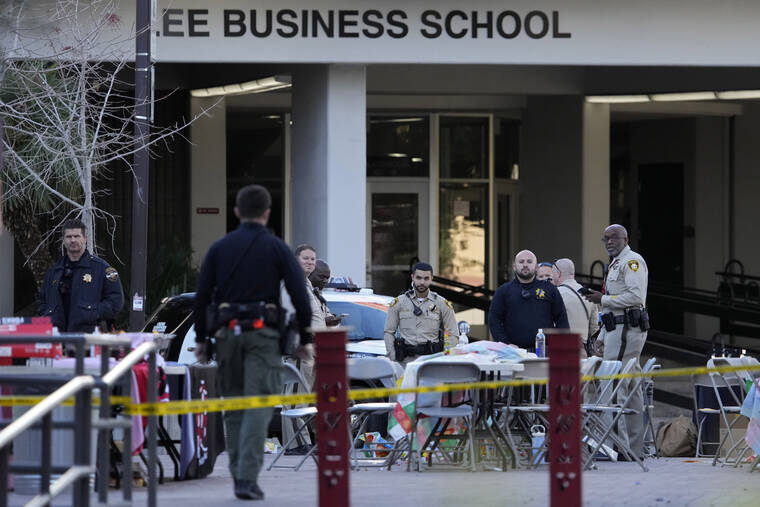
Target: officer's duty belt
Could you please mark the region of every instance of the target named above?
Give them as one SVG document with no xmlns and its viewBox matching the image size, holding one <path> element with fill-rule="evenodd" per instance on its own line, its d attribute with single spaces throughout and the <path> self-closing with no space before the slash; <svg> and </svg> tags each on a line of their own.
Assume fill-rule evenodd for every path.
<svg viewBox="0 0 760 507">
<path fill-rule="evenodd" d="M 610 312 L 601 315 L 601 322 L 607 332 L 612 332 L 619 324 L 627 325 L 632 328 L 640 328 L 642 332 L 648 330 L 650 327 L 648 310 L 645 308 L 628 308 L 623 315 L 616 315 Z"/>
<path fill-rule="evenodd" d="M 261 329 L 264 325 L 278 329 L 280 323 L 279 314 L 279 307 L 274 304 L 262 302 L 253 302 L 249 303 L 223 303 L 218 306 L 219 322 L 225 324 L 232 330 L 237 326 L 245 328 Z"/>
<path fill-rule="evenodd" d="M 396 338 L 394 343 L 396 355 L 396 360 L 400 361 L 407 357 L 411 357 L 423 355 L 429 355 L 435 353 L 444 351 L 444 341 L 440 339 L 434 342 L 429 341 L 418 345 L 411 345 L 399 338 Z"/>
</svg>

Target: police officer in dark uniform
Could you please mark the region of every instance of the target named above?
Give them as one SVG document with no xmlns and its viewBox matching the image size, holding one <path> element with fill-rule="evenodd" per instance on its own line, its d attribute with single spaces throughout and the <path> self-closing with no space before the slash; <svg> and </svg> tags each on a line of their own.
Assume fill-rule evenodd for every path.
<svg viewBox="0 0 760 507">
<path fill-rule="evenodd" d="M 535 339 L 538 329 L 559 328 L 570 329 L 563 300 L 557 289 L 549 281 L 536 279 L 536 257 L 530 250 L 523 250 L 516 255 L 513 267 L 515 274 L 514 279 L 498 288 L 491 301 L 488 324 L 494 340 L 515 345 L 530 351 L 535 350 Z"/>
<path fill-rule="evenodd" d="M 91 254 L 86 248 L 86 228 L 82 221 L 71 219 L 63 223 L 63 245 L 66 252 L 47 272 L 40 293 L 39 315 L 50 317 L 54 326 L 63 332 L 92 332 L 99 322 L 103 321 L 107 323 L 114 320 L 122 308 L 124 300 L 123 292 L 118 272 L 105 261 Z"/>
<path fill-rule="evenodd" d="M 196 336 L 199 342 L 204 342 L 208 334 L 215 333 L 216 355 L 219 368 L 219 387 L 223 397 L 279 394 L 282 388 L 281 379 L 282 360 L 280 344 L 285 313 L 279 306 L 281 281 L 283 281 L 295 308 L 302 346 L 311 339 L 305 330 L 310 326 L 311 313 L 302 270 L 287 245 L 265 228 L 270 214 L 271 198 L 269 192 L 260 185 L 248 185 L 238 192 L 234 210 L 241 223 L 238 228 L 213 244 L 208 251 L 200 271 L 194 311 Z M 234 493 L 238 499 L 261 500 L 265 495 L 256 483 L 262 464 L 268 425 L 273 412 L 272 407 L 238 411 L 226 411 L 224 416 L 231 474 L 234 480 Z"/>
</svg>

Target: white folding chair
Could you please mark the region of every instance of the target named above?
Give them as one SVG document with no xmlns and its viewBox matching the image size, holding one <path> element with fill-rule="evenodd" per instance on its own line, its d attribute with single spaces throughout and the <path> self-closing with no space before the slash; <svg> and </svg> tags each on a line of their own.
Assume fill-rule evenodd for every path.
<svg viewBox="0 0 760 507">
<path fill-rule="evenodd" d="M 700 407 L 698 401 L 699 388 L 704 388 L 712 391 L 713 384 L 708 374 L 691 374 L 691 380 L 695 417 L 697 424 L 697 438 L 695 458 L 706 457 L 714 457 L 716 453 L 705 453 L 705 445 L 711 445 L 716 446 L 720 443 L 720 439 L 713 441 L 704 441 L 704 428 L 706 423 L 710 417 L 720 417 L 721 412 L 718 408 L 704 407 Z"/>
<path fill-rule="evenodd" d="M 476 472 L 476 450 L 473 424 L 476 416 L 473 405 L 473 394 L 471 389 L 465 389 L 462 403 L 455 406 L 419 406 L 419 393 L 415 393 L 415 399 L 414 403 L 415 411 L 412 424 L 412 430 L 409 435 L 407 472 L 411 469 L 411 462 L 417 453 L 416 466 L 420 472 L 420 460 L 424 451 L 428 453 L 428 465 L 432 465 L 432 458 L 434 453 L 439 450 L 445 461 L 453 464 L 458 462 L 460 457 L 464 460 L 466 453 L 459 444 L 450 455 L 440 449 L 441 440 L 458 440 L 460 444 L 465 440 L 469 449 L 471 470 Z M 444 384 L 477 382 L 480 378 L 480 369 L 476 364 L 469 362 L 427 362 L 420 366 L 417 373 L 417 386 L 439 385 Z M 424 443 L 420 446 L 419 451 L 414 452 L 414 440 L 420 416 L 424 416 L 436 419 L 431 432 Z M 465 433 L 461 434 L 444 435 L 447 429 L 454 418 L 462 418 L 465 422 Z"/>
<path fill-rule="evenodd" d="M 732 462 L 731 457 L 736 450 L 741 450 L 733 462 L 737 466 L 746 451 L 746 444 L 743 438 L 734 438 L 733 431 L 734 426 L 744 417 L 741 413 L 741 407 L 746 395 L 746 385 L 745 380 L 752 378 L 748 371 L 744 370 L 735 372 L 710 372 L 709 377 L 719 406 L 720 416 L 725 425 L 726 433 L 718 445 L 712 464 L 716 465 L 720 458 L 721 450 L 726 442 L 731 442 L 731 446 L 727 452 L 722 465 Z M 707 364 L 708 368 L 731 366 L 740 366 L 746 364 L 742 358 L 711 358 Z M 728 393 L 728 403 L 724 404 L 721 390 Z"/>
<path fill-rule="evenodd" d="M 546 403 L 535 403 L 536 397 L 534 393 L 531 398 L 534 402 L 511 405 L 499 409 L 511 413 L 511 420 L 506 416 L 506 434 L 513 449 L 515 448 L 512 427 L 516 426 L 516 432 L 524 443 L 519 449 L 524 453 L 523 463 L 529 466 L 537 467 L 542 461 L 547 452 L 548 444 L 548 439 L 544 439 L 543 444 L 538 447 L 534 447 L 530 428 L 537 425 L 548 428 L 548 414 L 551 407 Z M 548 361 L 544 359 L 535 360 L 528 359 L 521 362 L 524 366 L 524 371 L 517 373 L 518 378 L 536 380 L 548 378 Z M 580 371 L 581 377 L 594 375 L 602 362 L 601 358 L 593 356 L 581 360 L 581 366 Z M 592 382 L 582 382 L 580 397 L 581 403 L 588 395 L 589 391 L 593 389 Z"/>
<path fill-rule="evenodd" d="M 640 385 L 642 392 L 642 399 L 644 403 L 643 407 L 645 419 L 645 426 L 643 442 L 647 457 L 657 457 L 656 444 L 656 434 L 653 423 L 654 401 L 653 395 L 654 391 L 654 377 L 644 377 Z M 656 362 L 656 358 L 652 357 L 647 361 L 642 369 L 642 373 L 649 373 L 660 367 Z M 647 451 L 648 448 L 653 450 Z"/>
<path fill-rule="evenodd" d="M 308 431 L 308 426 L 317 414 L 317 408 L 313 406 L 299 407 L 283 406 L 281 407 L 282 428 L 289 424 L 295 427 L 292 435 L 283 445 L 267 469 L 268 471 L 274 468 L 290 468 L 297 472 L 310 456 L 316 463 L 316 445 L 313 445 L 296 465 L 280 465 L 276 464 L 284 454 L 289 445 L 295 441 L 302 445 L 307 445 L 302 436 L 302 431 Z M 292 394 L 297 388 L 298 392 L 309 393 L 304 378 L 295 366 L 289 363 L 283 363 L 282 377 L 283 387 L 283 395 Z"/>
<path fill-rule="evenodd" d="M 622 382 L 614 382 L 614 387 L 610 394 L 610 401 L 605 404 L 607 392 L 602 393 L 605 397 L 600 396 L 600 403 L 588 405 L 582 405 L 582 410 L 586 416 L 584 422 L 584 433 L 596 443 L 584 465 L 584 469 L 589 469 L 597 453 L 608 438 L 627 459 L 636 461 L 644 471 L 649 471 L 638 455 L 630 449 L 629 443 L 625 435 L 619 436 L 614 433 L 615 426 L 623 415 L 636 414 L 642 414 L 643 407 L 629 407 L 630 401 L 642 382 L 642 376 L 631 379 L 629 393 L 621 403 L 615 403 L 617 393 L 622 386 Z M 638 358 L 631 358 L 621 370 L 622 374 L 631 373 L 637 364 Z"/>
<path fill-rule="evenodd" d="M 363 467 L 385 467 L 389 469 L 399 450 L 399 442 L 394 442 L 392 449 L 388 450 L 376 442 L 366 442 L 365 446 L 371 456 L 376 455 L 378 451 L 388 452 L 386 458 L 379 463 L 374 458 L 364 459 L 360 456 L 363 451 L 357 450 L 356 446 L 360 439 L 371 416 L 389 414 L 395 409 L 395 402 L 389 401 L 387 402 L 372 402 L 358 403 L 349 407 L 349 414 L 352 418 L 351 427 L 356 428 L 355 435 L 352 435 L 352 444 L 351 449 L 354 468 L 359 468 L 361 459 Z M 349 380 L 358 381 L 374 385 L 380 384 L 384 387 L 394 387 L 396 378 L 396 373 L 392 363 L 389 359 L 382 357 L 365 357 L 361 358 L 349 358 L 347 362 L 347 373 Z"/>
<path fill-rule="evenodd" d="M 598 442 L 592 437 L 593 432 L 590 428 L 592 421 L 593 407 L 610 404 L 614 393 L 615 381 L 611 379 L 587 381 L 583 386 L 584 400 L 581 405 L 582 425 L 582 446 L 584 462 L 588 459 L 592 460 L 596 459 L 596 455 L 591 453 L 587 447 L 594 448 Z M 600 361 L 597 366 L 593 376 L 603 376 L 614 375 L 620 372 L 622 365 L 621 361 L 610 360 Z M 612 459 L 616 459 L 617 455 L 610 447 L 602 443 L 600 451 Z"/>
</svg>

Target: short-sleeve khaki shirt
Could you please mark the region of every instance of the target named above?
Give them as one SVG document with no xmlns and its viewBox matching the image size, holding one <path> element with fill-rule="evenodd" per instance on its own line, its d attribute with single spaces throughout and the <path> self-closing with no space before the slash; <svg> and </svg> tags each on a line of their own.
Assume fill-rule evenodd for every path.
<svg viewBox="0 0 760 507">
<path fill-rule="evenodd" d="M 438 340 L 440 329 L 444 329 L 444 336 L 447 336 L 446 347 L 452 347 L 457 344 L 459 336 L 455 313 L 451 304 L 444 298 L 431 290 L 423 301 L 418 301 L 412 290 L 394 299 L 390 304 L 384 330 L 384 337 L 389 358 L 395 360 L 394 340 L 398 329 L 401 338 L 410 345 L 417 345 Z M 418 316 L 413 313 L 415 304 L 423 312 Z"/>
</svg>

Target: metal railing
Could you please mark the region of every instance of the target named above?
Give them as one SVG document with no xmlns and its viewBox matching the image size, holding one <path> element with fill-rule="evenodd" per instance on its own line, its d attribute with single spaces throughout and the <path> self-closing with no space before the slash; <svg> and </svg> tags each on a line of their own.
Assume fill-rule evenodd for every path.
<svg viewBox="0 0 760 507">
<path fill-rule="evenodd" d="M 148 386 L 157 386 L 156 363 L 156 352 L 173 337 L 169 335 L 151 334 L 150 340 L 139 345 L 109 371 L 109 360 L 112 349 L 131 346 L 131 336 L 81 334 L 60 336 L 40 335 L 22 335 L 0 336 L 0 344 L 23 343 L 61 343 L 75 348 L 75 372 L 73 377 L 53 374 L 38 375 L 18 374 L 0 374 L 0 384 L 25 385 L 62 385 L 0 432 L 0 507 L 8 506 L 8 474 L 12 472 L 39 473 L 40 477 L 39 493 L 28 502 L 28 506 L 45 506 L 72 485 L 73 505 L 87 507 L 90 501 L 89 480 L 91 474 L 97 471 L 98 504 L 107 504 L 110 469 L 110 431 L 117 428 L 123 429 L 122 467 L 123 501 L 131 504 L 132 464 L 131 439 L 131 418 L 113 418 L 110 400 L 111 391 L 119 381 L 123 382 L 122 395 L 131 396 L 131 378 L 126 374 L 148 354 Z M 40 465 L 9 464 L 10 446 L 13 440 L 25 431 L 38 426 L 42 430 Z M 64 469 L 52 465 L 52 431 L 54 427 L 74 429 L 74 453 L 72 466 Z M 148 506 L 156 506 L 156 478 L 157 456 L 156 451 L 157 417 L 148 417 L 147 443 L 149 452 L 148 471 Z M 100 376 L 86 375 L 84 355 L 86 348 L 94 345 L 101 346 Z M 74 396 L 74 423 L 52 421 L 52 411 Z M 92 389 L 100 390 L 100 404 L 97 420 L 92 422 Z M 97 465 L 91 463 L 92 428 L 98 430 Z M 148 402 L 156 402 L 157 389 L 148 388 Z M 63 473 L 54 483 L 50 485 L 51 473 Z"/>
</svg>

